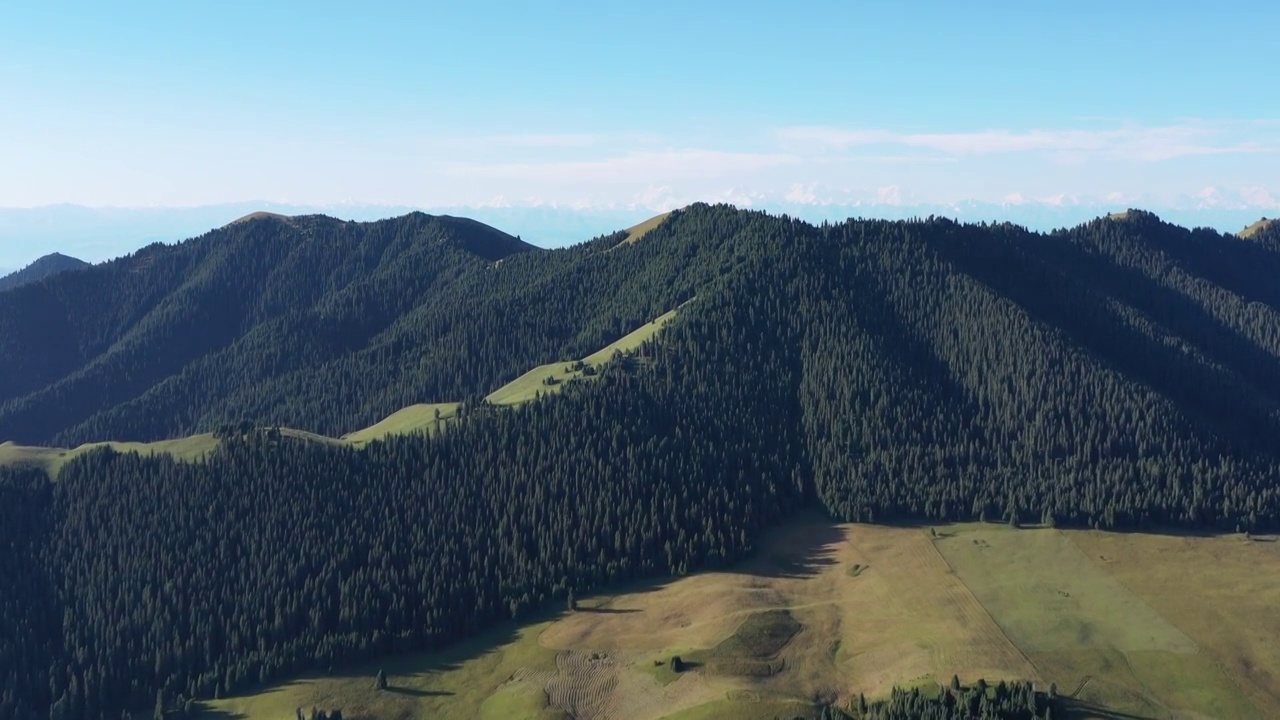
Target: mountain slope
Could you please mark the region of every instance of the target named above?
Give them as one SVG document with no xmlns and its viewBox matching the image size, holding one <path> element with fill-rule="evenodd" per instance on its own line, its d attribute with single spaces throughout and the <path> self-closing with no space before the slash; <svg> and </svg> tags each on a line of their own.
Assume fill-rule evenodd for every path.
<svg viewBox="0 0 1280 720">
<path fill-rule="evenodd" d="M 162 399 L 145 407 L 145 426 L 135 427 L 127 417 L 115 424 L 126 436 L 147 441 L 211 429 L 218 423 L 207 418 L 229 387 L 302 370 L 357 351 L 420 304 L 428 290 L 445 299 L 459 278 L 488 268 L 490 261 L 533 250 L 529 245 L 473 221 L 415 215 L 381 223 L 355 224 L 319 217 L 252 219 L 175 246 L 151 246 L 134 255 L 90 269 L 83 276 L 8 293 L 0 301 L 0 367 L 8 371 L 0 382 L 0 437 L 21 441 L 92 440 L 91 433 L 67 432 L 112 411 L 125 415 L 149 393 Z M 195 406 L 213 406 L 192 417 Z M 328 425 L 309 417 L 308 427 Z M 164 415 L 165 402 L 176 409 Z"/>
<path fill-rule="evenodd" d="M 980 519 L 1078 526 L 1263 532 L 1280 528 L 1280 292 L 1280 252 L 1269 242 L 1176 227 L 1138 210 L 1047 235 L 1011 225 L 964 225 L 941 219 L 814 224 L 724 206 L 698 205 L 673 213 L 634 244 L 621 232 L 563 250 L 515 252 L 496 262 L 465 248 L 466 226 L 420 215 L 366 226 L 319 218 L 259 219 L 117 264 L 109 273 L 79 272 L 0 296 L 66 328 L 63 340 L 48 341 L 5 311 L 0 358 L 8 400 L 0 409 L 0 429 L 33 437 L 146 440 L 237 421 L 341 435 L 411 405 L 407 424 L 419 423 L 427 403 L 460 401 L 448 431 L 347 447 L 237 430 L 204 464 L 97 451 L 66 462 L 54 484 L 42 473 L 0 468 L 0 509 L 19 508 L 21 522 L 0 525 L 0 542 L 10 549 L 0 580 L 22 591 L 3 600 L 0 647 L 3 698 L 18 698 L 38 717 L 112 717 L 190 698 L 220 695 L 293 674 L 447 643 L 603 586 L 722 565 L 752 552 L 760 532 L 809 503 L 840 520 L 929 522 Z M 483 397 L 537 366 L 583 357 L 693 298 L 661 330 L 600 367 L 598 377 L 511 407 L 497 407 Z M 24 364 L 23 348 L 48 360 Z"/>
<path fill-rule="evenodd" d="M 1263 217 L 1258 221 L 1251 224 L 1236 234 L 1242 238 L 1251 238 L 1265 231 L 1276 223 L 1276 220 Z"/>
<path fill-rule="evenodd" d="M 207 431 L 248 418 L 256 423 L 297 427 L 335 436 L 366 426 L 407 405 L 484 396 L 535 365 L 587 355 L 695 295 L 696 289 L 733 264 L 736 251 L 728 237 L 677 253 L 659 247 L 626 254 L 599 252 L 617 243 L 617 236 L 554 252 L 528 252 L 530 246 L 473 221 L 417 214 L 378 223 L 346 223 L 326 218 L 261 218 L 232 225 L 174 247 L 157 246 L 94 269 L 82 280 L 9 295 L 0 300 L 0 437 L 26 444 L 49 443 L 72 446 L 106 437 L 148 441 Z"/>
<path fill-rule="evenodd" d="M 64 272 L 88 267 L 89 264 L 81 260 L 58 253 L 54 253 L 41 257 L 24 268 L 15 272 L 0 277 L 0 292 L 36 282 L 42 279 Z"/>
</svg>

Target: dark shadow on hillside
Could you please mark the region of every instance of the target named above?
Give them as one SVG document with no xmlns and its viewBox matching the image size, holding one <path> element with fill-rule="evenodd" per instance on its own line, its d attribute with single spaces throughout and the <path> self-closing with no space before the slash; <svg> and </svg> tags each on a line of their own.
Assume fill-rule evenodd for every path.
<svg viewBox="0 0 1280 720">
<path fill-rule="evenodd" d="M 437 650 L 390 651 L 383 657 L 347 667 L 331 667 L 316 669 L 263 685 L 243 689 L 232 696 L 239 697 L 254 695 L 272 689 L 293 687 L 306 681 L 320 678 L 339 679 L 364 679 L 372 689 L 380 670 L 386 673 L 389 682 L 385 692 L 408 697 L 452 697 L 454 692 L 431 689 L 431 678 L 444 672 L 456 670 L 469 661 L 480 658 L 517 639 L 519 630 L 526 622 L 517 624 L 509 621 L 500 623 L 479 635 L 448 644 Z M 243 714 L 217 710 L 205 706 L 199 717 L 209 720 L 247 720 Z M 527 622 L 531 623 L 552 619 L 562 613 L 545 613 L 531 618 Z M 413 684 L 428 687 L 408 687 L 409 679 Z"/>
<path fill-rule="evenodd" d="M 940 256 L 1005 299 L 1014 303 L 1038 322 L 1059 331 L 1073 343 L 1125 377 L 1143 384 L 1175 404 L 1183 415 L 1218 437 L 1257 446 L 1270 422 L 1264 405 L 1280 405 L 1280 363 L 1248 338 L 1216 319 L 1202 305 L 1133 268 L 1122 266 L 1106 254 L 1090 252 L 1070 238 L 1059 236 L 1040 238 L 1026 235 L 996 243 L 964 231 L 932 245 Z M 1182 353 L 1170 352 L 1160 339 L 1146 336 L 1116 316 L 1112 302 L 1145 315 L 1210 360 L 1202 363 Z M 1246 379 L 1252 392 L 1247 394 L 1239 380 Z"/>
<path fill-rule="evenodd" d="M 564 608 L 563 601 L 555 602 L 552 607 L 521 619 L 519 623 L 506 621 L 471 639 L 464 639 L 439 649 L 394 653 L 353 666 L 320 668 L 265 685 L 241 690 L 236 696 L 253 695 L 270 689 L 291 687 L 316 678 L 365 680 L 372 687 L 380 670 L 386 673 L 390 686 L 383 692 L 410 697 L 451 697 L 454 692 L 431 689 L 431 677 L 461 668 L 467 662 L 481 658 L 518 639 L 522 628 L 577 613 L 608 615 L 637 613 L 638 609 L 608 607 L 612 598 L 622 594 L 632 595 L 656 592 L 680 580 L 680 576 L 662 576 L 582 591 L 578 607 L 571 612 Z M 699 572 L 718 571 L 765 578 L 811 578 L 836 565 L 834 554 L 844 535 L 838 523 L 818 511 L 791 519 L 758 537 L 754 554 L 726 566 L 701 568 Z M 214 710 L 206 707 L 199 716 L 208 720 L 248 720 L 244 714 Z M 702 669 L 705 662 L 696 657 L 684 660 L 685 671 Z M 601 606 L 591 607 L 592 602 L 600 602 Z"/>
<path fill-rule="evenodd" d="M 248 716 L 244 714 L 212 709 L 205 706 L 193 716 L 198 720 L 248 720 Z"/>
<path fill-rule="evenodd" d="M 1112 710 L 1100 705 L 1071 698 L 1058 697 L 1054 709 L 1054 718 L 1064 718 L 1071 720 L 1159 720 L 1155 717 L 1135 714 Z"/>
<path fill-rule="evenodd" d="M 456 694 L 449 691 L 424 690 L 390 685 L 383 691 L 392 694 L 416 697 L 435 697 L 452 696 Z"/>
<path fill-rule="evenodd" d="M 1200 277 L 1241 297 L 1247 302 L 1260 302 L 1280 311 L 1280 288 L 1273 279 L 1280 276 L 1280 256 L 1270 247 L 1253 241 L 1222 237 L 1212 232 L 1192 231 L 1158 245 L 1157 249 L 1163 251 L 1178 267 L 1189 275 Z"/>
<path fill-rule="evenodd" d="M 1229 537 L 1238 537 L 1241 544 L 1260 543 L 1268 544 L 1280 541 L 1280 536 L 1270 534 L 1252 535 L 1246 539 L 1242 534 L 1209 528 L 1192 528 L 1161 524 L 1145 524 L 1139 527 L 1130 526 L 1104 527 L 1095 528 L 1083 523 L 1073 523 L 1070 518 L 1065 518 L 1052 526 L 1029 522 L 1021 523 L 1016 530 L 1023 532 L 1035 532 L 1040 530 L 1085 531 L 1130 535 L 1134 533 L 1170 537 L 1205 539 Z M 992 527 L 1008 527 L 1008 522 L 1001 520 L 988 520 L 982 523 L 976 518 L 962 518 L 946 520 L 922 521 L 909 518 L 872 523 L 854 522 L 863 525 L 918 529 L 924 532 L 934 531 L 931 539 L 937 540 L 957 537 L 954 524 L 979 524 Z"/>
<path fill-rule="evenodd" d="M 779 529 L 763 534 L 758 543 L 758 549 L 751 559 L 731 569 L 743 574 L 769 578 L 782 578 L 799 579 L 815 577 L 835 565 L 835 546 L 845 538 L 836 521 L 815 514 L 784 525 Z"/>
</svg>

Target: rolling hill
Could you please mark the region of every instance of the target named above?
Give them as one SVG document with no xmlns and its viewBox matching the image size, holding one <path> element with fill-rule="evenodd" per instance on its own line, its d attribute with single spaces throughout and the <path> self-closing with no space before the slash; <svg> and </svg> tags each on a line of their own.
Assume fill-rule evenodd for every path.
<svg viewBox="0 0 1280 720">
<path fill-rule="evenodd" d="M 22 269 L 0 277 L 0 292 L 26 285 L 63 272 L 85 268 L 90 264 L 76 258 L 66 256 L 59 253 L 52 253 L 38 259 Z"/>
<path fill-rule="evenodd" d="M 724 206 L 695 205 L 644 225 L 640 243 L 626 230 L 563 249 L 539 250 L 477 222 L 419 214 L 363 225 L 319 217 L 260 217 L 0 295 L 0 437 L 26 447 L 126 440 L 147 443 L 211 434 L 220 440 L 200 463 L 100 446 L 64 460 L 53 483 L 45 468 L 0 467 L 0 586 L 21 588 L 0 604 L 0 712 L 95 719 L 236 695 L 308 673 L 330 675 L 398 654 L 443 652 L 483 633 L 612 588 L 760 561 L 767 532 L 808 509 L 839 522 L 1040 525 L 1046 528 L 1244 534 L 1280 530 L 1280 288 L 1280 252 L 1269 226 L 1250 238 L 1176 227 L 1138 209 L 1047 234 L 1008 224 L 962 224 L 938 218 L 820 224 Z M 966 597 L 945 572 L 926 575 L 976 619 L 986 611 L 1000 629 L 961 643 L 1006 648 L 1001 658 L 975 651 L 972 667 L 1013 680 L 1080 679 L 1110 662 L 1112 698 L 1147 683 L 1137 707 L 1255 707 L 1270 686 L 1260 675 L 1241 693 L 1213 690 L 1198 698 L 1174 686 L 1193 647 L 1213 646 L 1188 616 L 1141 609 L 1132 568 L 1100 569 L 1069 553 L 1057 530 L 1023 543 L 986 533 L 933 543 L 970 590 Z M 691 661 L 763 674 L 788 653 L 773 641 L 814 620 L 808 608 L 762 603 L 766 622 L 723 648 L 711 636 L 667 637 L 665 649 L 713 653 Z M 810 710 L 826 712 L 914 677 L 827 676 L 819 663 L 798 678 Z M 1074 611 L 1062 628 L 1045 627 L 1013 593 Z M 1035 574 L 1051 555 L 1073 579 L 1056 585 Z M 968 660 L 919 662 L 931 680 Z M 1117 636 L 1111 645 L 1087 642 L 1100 627 Z M 929 609 L 904 602 L 905 624 Z M 448 431 L 400 434 L 434 426 L 437 409 Z M 889 604 L 920 586 L 879 597 Z"/>
<path fill-rule="evenodd" d="M 339 673 L 320 673 L 210 703 L 219 717 L 277 718 L 299 707 L 339 708 L 361 717 L 446 716 L 489 718 L 563 718 L 568 716 L 648 719 L 817 717 L 824 702 L 852 710 L 861 694 L 873 701 L 888 697 L 894 685 L 922 689 L 931 698 L 955 676 L 965 685 L 1018 678 L 1033 680 L 1042 692 L 1056 685 L 1065 718 L 1168 717 L 1265 718 L 1280 699 L 1280 642 L 1272 635 L 1222 630 L 1275 625 L 1269 610 L 1280 594 L 1272 579 L 1280 568 L 1271 538 L 1185 537 L 965 523 L 928 528 L 836 523 L 803 516 L 763 535 L 758 555 L 731 568 L 621 588 L 514 627 L 504 627 L 444 651 L 385 658 Z M 1215 579 L 1201 593 L 1178 592 L 1179 578 L 1189 572 Z M 402 692 L 377 692 L 369 681 L 381 669 Z M 770 664 L 767 672 L 741 673 L 750 663 Z M 675 655 L 687 665 L 679 674 L 669 667 Z"/>
</svg>

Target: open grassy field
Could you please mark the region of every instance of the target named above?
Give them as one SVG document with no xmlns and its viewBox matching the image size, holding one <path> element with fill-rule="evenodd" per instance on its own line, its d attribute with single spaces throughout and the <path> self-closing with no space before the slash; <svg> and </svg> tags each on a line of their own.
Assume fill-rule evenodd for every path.
<svg viewBox="0 0 1280 720">
<path fill-rule="evenodd" d="M 182 438 L 149 443 L 127 442 L 105 442 L 85 444 L 73 449 L 23 446 L 8 442 L 0 444 L 0 466 L 11 465 L 30 465 L 42 468 L 52 477 L 56 477 L 64 464 L 83 454 L 107 445 L 120 452 L 137 452 L 141 454 L 169 454 L 180 460 L 189 461 L 199 460 L 216 448 L 218 443 L 211 433 Z"/>
<path fill-rule="evenodd" d="M 367 428 L 344 435 L 341 440 L 358 447 L 362 446 L 372 441 L 384 439 L 389 436 L 424 432 L 431 434 L 443 429 L 456 418 L 458 403 L 431 403 L 429 404 L 417 404 L 401 409 L 379 422 Z"/>
<path fill-rule="evenodd" d="M 1240 238 L 1250 238 L 1278 221 L 1274 219 L 1263 218 L 1258 221 L 1250 225 L 1237 234 Z"/>
<path fill-rule="evenodd" d="M 885 695 L 893 685 L 929 687 L 958 675 L 963 680 L 1029 679 L 1073 698 L 1071 718 L 1267 718 L 1280 708 L 1280 573 L 1280 550 L 1266 538 L 1158 536 L 968 524 L 927 528 L 837 525 L 811 517 L 766 536 L 756 557 L 731 571 L 705 573 L 582 600 L 578 610 L 481 638 L 447 653 L 401 657 L 339 675 L 307 678 L 211 705 L 216 715 L 251 719 L 290 717 L 296 707 L 342 708 L 347 717 L 603 718 L 617 720 L 813 717 L 818 704 Z M 371 688 L 378 666 L 391 674 L 393 691 L 379 693 Z M 681 673 L 670 666 L 676 654 L 687 665 Z"/>
<path fill-rule="evenodd" d="M 1137 598 L 1191 639 L 1200 653 L 1200 660 L 1179 662 L 1172 670 L 1213 665 L 1217 674 L 1206 669 L 1180 686 L 1178 693 L 1233 697 L 1238 692 L 1271 717 L 1280 716 L 1280 544 L 1273 536 L 1246 540 L 1241 536 L 1200 537 L 1131 535 L 1096 533 L 1066 533 L 1070 542 Z M 1223 704 L 1223 711 L 1209 714 L 1219 717 L 1246 717 Z M 1138 659 L 1139 675 L 1148 659 Z"/>
<path fill-rule="evenodd" d="M 537 366 L 487 396 L 487 401 L 494 405 L 507 406 L 520 404 L 534 399 L 540 394 L 557 394 L 566 383 L 577 380 L 589 381 L 595 378 L 587 368 L 596 369 L 610 360 L 616 352 L 626 353 L 632 351 L 645 341 L 651 339 L 668 323 L 675 318 L 678 312 L 678 308 L 658 317 L 579 361 L 569 360 Z"/>
<path fill-rule="evenodd" d="M 642 239 L 646 234 L 658 226 L 669 217 L 670 212 L 665 212 L 655 216 L 627 229 L 627 236 L 620 244 L 611 249 L 615 249 L 623 245 L 635 243 Z"/>
<path fill-rule="evenodd" d="M 0 466 L 30 465 L 42 468 L 52 477 L 56 478 L 63 465 L 76 457 L 97 448 L 108 446 L 122 453 L 135 452 L 142 454 L 168 454 L 181 461 L 199 461 L 218 448 L 219 440 L 207 433 L 182 438 L 148 443 L 132 442 L 104 442 L 85 444 L 73 449 L 50 447 L 23 446 L 8 442 L 0 444 Z M 415 404 L 404 408 L 372 426 L 336 438 L 291 428 L 280 428 L 282 436 L 296 440 L 333 445 L 347 444 L 357 447 L 394 435 L 420 432 L 433 433 L 455 420 L 458 403 Z"/>
<path fill-rule="evenodd" d="M 1280 657 L 1268 656 L 1266 648 L 1232 642 L 1230 651 L 1215 653 L 1203 628 L 1218 625 L 1211 605 L 1193 599 L 1199 592 L 1197 574 L 1186 563 L 1205 564 L 1226 583 L 1217 599 L 1240 609 L 1236 627 L 1250 633 L 1268 614 L 1256 598 L 1247 597 L 1251 585 L 1273 603 L 1280 598 L 1280 566 L 1267 575 L 1277 589 L 1268 595 L 1253 578 L 1263 552 L 1226 538 L 1231 549 L 1210 561 L 1203 556 L 1224 538 L 1187 538 L 1041 529 L 1016 529 L 996 525 L 955 527 L 935 544 L 1003 631 L 1023 651 L 1045 679 L 1056 682 L 1061 692 L 1078 692 L 1078 699 L 1142 717 L 1264 718 L 1261 708 L 1275 707 L 1280 697 L 1259 704 L 1265 697 L 1243 691 L 1238 676 L 1223 666 L 1224 655 L 1248 654 L 1256 664 L 1280 669 Z M 1173 542 L 1183 550 L 1158 556 L 1154 553 Z M 1275 636 L 1273 651 L 1280 649 L 1280 634 Z"/>
</svg>

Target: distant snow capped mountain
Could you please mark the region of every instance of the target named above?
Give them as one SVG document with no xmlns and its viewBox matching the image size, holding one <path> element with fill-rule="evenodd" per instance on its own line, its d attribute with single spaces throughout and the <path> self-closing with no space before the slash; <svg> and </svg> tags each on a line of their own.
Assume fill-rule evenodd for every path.
<svg viewBox="0 0 1280 720">
<path fill-rule="evenodd" d="M 634 225 L 653 215 L 702 201 L 784 213 L 810 221 L 840 221 L 853 217 L 896 219 L 942 216 L 970 222 L 1009 221 L 1037 231 L 1071 227 L 1101 215 L 1133 207 L 1149 209 L 1169 221 L 1188 226 L 1208 226 L 1223 232 L 1235 232 L 1264 215 L 1280 215 L 1280 199 L 1263 187 L 1229 189 L 1211 185 L 1196 194 L 1170 199 L 1115 193 L 1097 199 L 1064 193 L 1039 198 L 1013 191 L 997 201 L 966 200 L 944 203 L 922 201 L 911 189 L 890 185 L 867 191 L 798 184 L 785 191 L 771 194 L 731 188 L 709 197 L 686 197 L 670 187 L 654 187 L 627 203 L 552 202 L 537 198 L 498 198 L 472 206 L 410 206 L 368 204 L 310 205 L 251 202 L 180 208 L 92 208 L 68 204 L 24 209 L 0 208 L 0 265 L 16 269 L 55 249 L 95 262 L 126 254 L 151 243 L 183 241 L 253 212 L 265 211 L 286 215 L 322 214 L 349 220 L 369 221 L 398 216 L 415 210 L 473 218 L 546 248 L 576 243 Z"/>
</svg>

